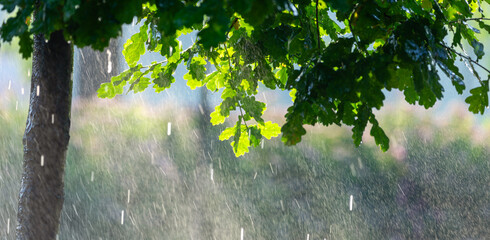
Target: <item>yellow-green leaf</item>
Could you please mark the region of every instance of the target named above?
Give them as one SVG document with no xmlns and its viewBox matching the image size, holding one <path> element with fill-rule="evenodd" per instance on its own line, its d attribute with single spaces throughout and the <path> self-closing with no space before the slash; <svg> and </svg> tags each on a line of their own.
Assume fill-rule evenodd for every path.
<svg viewBox="0 0 490 240">
<path fill-rule="evenodd" d="M 277 123 L 273 123 L 270 121 L 266 122 L 263 125 L 259 124 L 258 123 L 258 127 L 260 130 L 260 134 L 261 132 L 262 136 L 268 139 L 270 139 L 273 137 L 278 137 L 281 132 L 281 128 Z"/>
<path fill-rule="evenodd" d="M 216 125 L 221 124 L 225 122 L 226 117 L 221 115 L 221 109 L 220 105 L 219 105 L 215 107 L 215 111 L 210 114 L 211 120 L 212 125 Z"/>
</svg>

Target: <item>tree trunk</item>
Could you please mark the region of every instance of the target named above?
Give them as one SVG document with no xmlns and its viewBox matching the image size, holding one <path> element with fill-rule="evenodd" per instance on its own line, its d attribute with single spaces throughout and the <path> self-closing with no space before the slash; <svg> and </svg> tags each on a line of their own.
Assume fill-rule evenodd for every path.
<svg viewBox="0 0 490 240">
<path fill-rule="evenodd" d="M 30 99 L 30 104 L 23 141 L 24 147 L 24 168 L 19 198 L 17 234 L 17 239 L 55 239 L 58 233 L 61 211 L 64 199 L 64 170 L 69 137 L 72 84 L 71 78 L 73 63 L 73 47 L 64 39 L 62 31 L 51 33 L 50 40 L 46 41 L 43 35 L 34 35 L 34 44 Z"/>
</svg>

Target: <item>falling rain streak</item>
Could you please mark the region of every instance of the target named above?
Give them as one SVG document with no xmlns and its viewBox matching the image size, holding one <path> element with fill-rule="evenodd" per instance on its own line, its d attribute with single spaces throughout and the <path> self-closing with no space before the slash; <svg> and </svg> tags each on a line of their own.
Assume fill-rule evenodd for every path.
<svg viewBox="0 0 490 240">
<path fill-rule="evenodd" d="M 127 196 L 128 194 L 127 200 L 128 205 L 130 202 L 130 189 L 128 189 Z"/>
<path fill-rule="evenodd" d="M 240 240 L 243 240 L 244 238 L 244 230 L 245 229 L 241 228 Z"/>
<path fill-rule="evenodd" d="M 7 234 L 9 234 L 10 230 L 10 218 L 8 218 L 7 221 Z"/>
<path fill-rule="evenodd" d="M 12 89 L 11 88 L 11 80 L 9 80 L 8 86 L 8 90 Z"/>
<path fill-rule="evenodd" d="M 53 114 L 51 114 L 51 123 L 54 124 L 55 119 L 55 115 Z"/>
<path fill-rule="evenodd" d="M 353 195 L 350 195 L 349 206 L 349 210 L 352 211 L 353 207 Z"/>
<path fill-rule="evenodd" d="M 171 122 L 168 122 L 167 129 L 167 135 L 170 136 L 171 134 Z"/>
<path fill-rule="evenodd" d="M 112 64 L 111 57 L 111 53 L 109 49 L 106 50 L 106 51 L 108 58 L 108 68 L 107 73 L 111 73 L 112 71 Z"/>
<path fill-rule="evenodd" d="M 307 234 L 306 240 L 309 240 L 310 238 L 310 234 Z"/>
<path fill-rule="evenodd" d="M 21 88 L 21 95 L 24 95 L 24 88 Z"/>
<path fill-rule="evenodd" d="M 37 85 L 36 90 L 36 96 L 39 96 L 40 94 L 40 87 L 41 86 Z"/>
<path fill-rule="evenodd" d="M 95 181 L 94 180 L 94 173 L 92 170 L 91 175 L 91 182 Z"/>
<path fill-rule="evenodd" d="M 44 155 L 41 155 L 40 160 L 40 165 L 43 166 L 44 166 Z"/>
<path fill-rule="evenodd" d="M 204 111 L 202 105 L 200 104 L 198 104 L 198 107 L 201 114 L 204 115 Z"/>
<path fill-rule="evenodd" d="M 124 210 L 122 210 L 121 215 L 121 225 L 125 224 L 124 223 Z"/>
</svg>

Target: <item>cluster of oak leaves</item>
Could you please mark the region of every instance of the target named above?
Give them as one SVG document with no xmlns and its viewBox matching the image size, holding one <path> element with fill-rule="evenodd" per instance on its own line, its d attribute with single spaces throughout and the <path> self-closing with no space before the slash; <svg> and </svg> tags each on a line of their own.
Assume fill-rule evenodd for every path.
<svg viewBox="0 0 490 240">
<path fill-rule="evenodd" d="M 238 111 L 238 120 L 234 126 L 226 128 L 219 136 L 220 140 L 233 138 L 232 144 L 235 154 L 239 156 L 247 152 L 250 146 L 258 146 L 263 138 L 277 137 L 282 131 L 282 141 L 289 145 L 298 143 L 306 132 L 303 125 L 332 124 L 352 126 L 353 140 L 356 145 L 360 145 L 365 128 L 370 124 L 370 133 L 383 151 L 389 148 L 389 140 L 379 125 L 372 110 L 382 108 L 385 97 L 382 91 L 396 89 L 403 92 L 408 103 L 432 107 L 436 101 L 442 99 L 444 90 L 441 84 L 441 73 L 445 74 L 460 94 L 466 89 L 463 77 L 455 63 L 459 59 L 463 61 L 481 85 L 470 90 L 471 95 L 466 99 L 471 112 L 483 114 L 488 104 L 489 79 L 481 77 L 479 71 L 488 71 L 479 61 L 484 56 L 483 45 L 479 40 L 480 31 L 489 32 L 490 28 L 484 14 L 483 7 L 488 7 L 488 0 L 482 7 L 479 1 L 327 1 L 301 1 L 235 1 L 226 5 L 220 1 L 182 2 L 164 3 L 160 1 L 144 4 L 139 20 L 142 24 L 139 31 L 126 42 L 123 53 L 130 68 L 101 86 L 98 92 L 99 97 L 113 97 L 126 91 L 141 92 L 151 85 L 157 93 L 167 89 L 175 80 L 173 74 L 179 64 L 185 64 L 189 72 L 183 77 L 191 89 L 205 86 L 211 91 L 221 91 L 222 101 L 210 116 L 212 124 L 223 124 L 232 111 Z M 293 102 L 286 115 L 286 122 L 283 126 L 261 119 L 267 105 L 255 99 L 260 81 L 266 88 L 290 91 Z M 165 60 L 145 66 L 137 62 L 146 51 L 160 52 Z M 183 49 L 178 36 L 198 31 L 198 40 L 189 49 Z M 213 64 L 214 72 L 206 75 L 208 63 Z M 473 49 L 473 55 L 467 54 L 466 45 Z"/>
</svg>

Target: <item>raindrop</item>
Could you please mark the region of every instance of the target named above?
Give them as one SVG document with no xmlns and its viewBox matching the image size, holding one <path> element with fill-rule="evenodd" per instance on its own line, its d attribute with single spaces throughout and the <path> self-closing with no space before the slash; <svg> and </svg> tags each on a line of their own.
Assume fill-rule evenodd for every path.
<svg viewBox="0 0 490 240">
<path fill-rule="evenodd" d="M 167 135 L 170 136 L 171 134 L 171 122 L 168 122 L 167 131 Z"/>
<path fill-rule="evenodd" d="M 7 234 L 9 234 L 10 230 L 10 218 L 8 218 L 7 221 Z"/>
<path fill-rule="evenodd" d="M 40 162 L 41 166 L 44 166 L 44 155 L 41 155 Z"/>
<path fill-rule="evenodd" d="M 24 88 L 21 88 L 21 95 L 24 95 Z"/>
<path fill-rule="evenodd" d="M 27 76 L 30 77 L 31 75 L 30 70 L 27 70 Z"/>
<path fill-rule="evenodd" d="M 397 183 L 398 187 L 404 196 L 406 196 L 404 192 L 399 184 L 398 185 Z"/>
<path fill-rule="evenodd" d="M 211 177 L 210 175 L 211 179 L 211 180 L 214 184 L 214 170 L 211 165 L 210 173 Z"/>
<path fill-rule="evenodd" d="M 108 68 L 107 73 L 111 73 L 112 69 L 111 54 L 110 50 L 108 49 L 107 48 L 106 52 L 108 56 Z"/>
<path fill-rule="evenodd" d="M 200 104 L 198 104 L 199 110 L 202 115 L 204 115 L 204 111 L 202 105 Z"/>
<path fill-rule="evenodd" d="M 80 6 L 79 5 L 75 5 L 75 9 L 79 9 Z"/>
<path fill-rule="evenodd" d="M 16 101 L 15 111 L 16 110 L 18 110 L 18 101 Z"/>
<path fill-rule="evenodd" d="M 36 90 L 36 96 L 39 96 L 40 94 L 40 87 L 41 86 L 37 85 Z"/>
<path fill-rule="evenodd" d="M 350 165 L 351 174 L 355 177 L 357 175 L 354 164 L 352 162 Z"/>
<path fill-rule="evenodd" d="M 130 189 L 128 189 L 128 193 L 127 202 L 129 205 L 130 201 Z"/>
<path fill-rule="evenodd" d="M 309 240 L 310 236 L 308 233 L 307 236 L 306 240 Z"/>
<path fill-rule="evenodd" d="M 45 43 L 48 43 L 48 39 L 45 39 Z"/>
<path fill-rule="evenodd" d="M 240 240 L 243 240 L 244 238 L 244 230 L 245 229 L 241 228 Z"/>
<path fill-rule="evenodd" d="M 8 86 L 8 90 L 12 89 L 11 88 L 11 80 L 9 80 Z"/>
<path fill-rule="evenodd" d="M 265 148 L 264 147 L 264 139 L 262 139 L 261 144 L 261 149 Z"/>
<path fill-rule="evenodd" d="M 353 207 L 353 195 L 350 195 L 349 208 L 350 211 L 352 211 Z"/>
<path fill-rule="evenodd" d="M 51 114 L 51 123 L 54 124 L 55 119 L 55 115 L 53 114 Z"/>
<path fill-rule="evenodd" d="M 124 223 L 124 210 L 122 210 L 121 215 L 121 225 L 125 224 Z"/>
<path fill-rule="evenodd" d="M 100 22 L 102 21 L 102 18 L 100 17 L 99 16 L 97 20 Z"/>
<path fill-rule="evenodd" d="M 285 210 L 282 198 L 280 201 L 281 208 L 283 212 Z"/>
<path fill-rule="evenodd" d="M 255 172 L 253 179 L 255 180 L 257 176 L 257 172 Z"/>
<path fill-rule="evenodd" d="M 91 175 L 91 182 L 95 181 L 94 180 L 94 173 L 92 170 Z"/>
<path fill-rule="evenodd" d="M 72 206 L 76 215 L 79 217 L 80 217 L 74 204 L 72 204 Z"/>
</svg>

